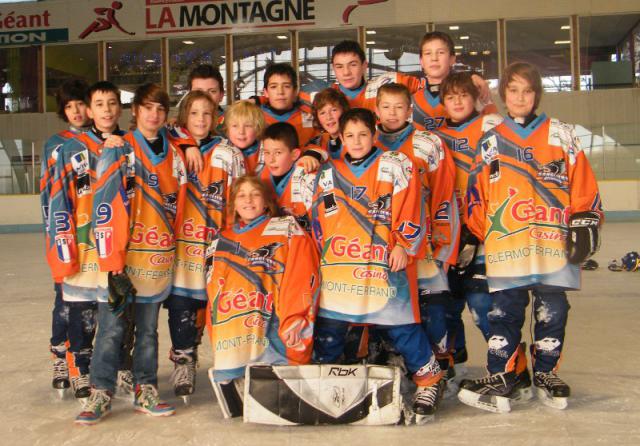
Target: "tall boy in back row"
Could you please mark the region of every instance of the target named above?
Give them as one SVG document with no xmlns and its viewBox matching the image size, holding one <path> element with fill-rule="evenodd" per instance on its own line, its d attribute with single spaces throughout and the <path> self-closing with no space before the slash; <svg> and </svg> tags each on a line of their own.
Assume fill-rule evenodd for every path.
<svg viewBox="0 0 640 446">
<path fill-rule="evenodd" d="M 596 180 L 573 127 L 543 114 L 536 114 L 542 93 L 541 75 L 533 65 L 517 61 L 506 68 L 500 81 L 499 92 L 508 112 L 503 123 L 486 133 L 479 142 L 467 189 L 467 224 L 470 230 L 485 247 L 487 279 L 492 298 L 492 310 L 489 314 L 488 377 L 465 382 L 458 396 L 463 403 L 494 412 L 510 411 L 510 398 L 517 389 L 518 379 L 515 368 L 530 290 L 534 297 L 534 343 L 531 350 L 534 375 L 533 380 L 539 396 L 546 405 L 564 410 L 570 393 L 570 387 L 556 375 L 564 345 L 569 306 L 566 290 L 580 289 L 580 264 L 599 249 L 599 231 L 603 213 Z"/>
</svg>

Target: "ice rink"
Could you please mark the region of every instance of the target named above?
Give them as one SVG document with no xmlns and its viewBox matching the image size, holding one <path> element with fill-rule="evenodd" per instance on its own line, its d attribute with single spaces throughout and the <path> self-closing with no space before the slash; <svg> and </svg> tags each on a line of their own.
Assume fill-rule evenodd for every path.
<svg viewBox="0 0 640 446">
<path fill-rule="evenodd" d="M 583 274 L 583 291 L 570 293 L 571 306 L 564 358 L 560 374 L 573 388 L 568 410 L 558 411 L 544 406 L 536 399 L 526 406 L 516 407 L 510 414 L 498 415 L 464 406 L 455 399 L 444 400 L 435 421 L 425 426 L 351 427 L 276 427 L 244 424 L 240 421 L 224 421 L 205 374 L 212 356 L 206 339 L 202 347 L 196 394 L 188 408 L 174 397 L 168 383 L 172 365 L 168 359 L 169 341 L 165 309 L 160 314 L 160 392 L 163 397 L 176 405 L 177 413 L 173 417 L 155 419 L 134 412 L 130 401 L 115 400 L 112 414 L 94 427 L 75 426 L 73 420 L 81 406 L 71 398 L 59 401 L 50 386 L 51 364 L 48 348 L 53 297 L 52 284 L 43 256 L 43 240 L 40 234 L 0 235 L 0 331 L 2 339 L 0 389 L 0 443 L 4 445 L 212 445 L 306 446 L 311 444 L 336 445 L 454 445 L 466 444 L 489 445 L 640 445 L 640 326 L 637 319 L 640 308 L 640 273 L 611 272 L 606 269 L 607 262 L 632 250 L 640 250 L 640 223 L 608 223 L 605 227 L 601 252 L 595 256 L 601 268 Z M 486 348 L 479 333 L 465 311 L 469 352 L 469 376 L 482 376 Z"/>
</svg>

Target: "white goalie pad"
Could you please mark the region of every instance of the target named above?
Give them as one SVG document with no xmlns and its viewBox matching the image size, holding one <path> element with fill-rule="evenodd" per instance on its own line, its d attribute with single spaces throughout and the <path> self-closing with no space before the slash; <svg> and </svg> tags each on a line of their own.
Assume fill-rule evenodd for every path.
<svg viewBox="0 0 640 446">
<path fill-rule="evenodd" d="M 310 425 L 333 424 L 373 425 L 397 424 L 400 419 L 402 410 L 402 400 L 400 392 L 400 384 L 401 376 L 398 368 L 385 366 L 363 365 L 348 366 L 327 364 L 323 365 L 288 366 L 253 365 L 246 368 L 244 395 L 244 422 L 277 425 Z"/>
<path fill-rule="evenodd" d="M 215 381 L 215 372 L 212 367 L 208 371 L 208 375 L 215 395 L 221 410 L 225 419 L 240 417 L 243 415 L 243 403 L 242 399 L 244 386 L 244 379 L 237 379 L 225 383 Z"/>
</svg>

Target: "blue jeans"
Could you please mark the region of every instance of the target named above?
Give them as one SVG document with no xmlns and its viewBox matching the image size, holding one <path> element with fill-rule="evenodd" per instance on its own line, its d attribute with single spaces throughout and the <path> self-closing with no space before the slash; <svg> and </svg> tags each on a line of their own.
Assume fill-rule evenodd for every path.
<svg viewBox="0 0 640 446">
<path fill-rule="evenodd" d="M 127 323 L 124 317 L 115 317 L 111 311 L 108 303 L 98 303 L 98 330 L 92 362 L 90 379 L 92 386 L 115 393 L 117 373 L 121 363 L 121 351 Z M 157 385 L 158 355 L 158 333 L 157 328 L 160 303 L 135 303 L 135 339 L 133 355 L 133 366 L 134 384 L 150 384 Z"/>
<path fill-rule="evenodd" d="M 488 315 L 490 335 L 488 342 L 488 369 L 491 374 L 510 370 L 514 363 L 512 359 L 521 340 L 521 330 L 525 320 L 525 312 L 530 300 L 529 293 L 530 289 L 511 289 L 491 293 L 493 305 Z M 554 370 L 559 361 L 563 346 L 568 313 L 570 307 L 565 292 L 544 287 L 533 287 L 532 291 L 534 298 L 533 306 L 534 314 L 534 332 L 533 367 L 534 371 L 548 372 Z"/>
<path fill-rule="evenodd" d="M 386 331 L 386 335 L 396 350 L 403 356 L 407 369 L 413 374 L 430 361 L 433 354 L 426 334 L 420 324 L 406 324 L 408 325 L 389 326 L 375 325 L 377 329 Z M 314 361 L 322 364 L 335 363 L 339 359 L 343 352 L 345 344 L 345 339 L 350 322 L 318 317 L 316 321 L 314 336 Z"/>
<path fill-rule="evenodd" d="M 63 359 L 65 358 L 66 346 L 62 349 L 61 345 L 67 341 L 68 337 L 69 312 L 69 308 L 67 303 L 62 300 L 62 289 L 61 284 L 56 283 L 54 286 L 55 295 L 54 306 L 52 312 L 52 332 L 50 340 L 51 352 L 58 358 Z M 61 346 L 58 348 L 52 348 L 57 346 Z"/>
</svg>

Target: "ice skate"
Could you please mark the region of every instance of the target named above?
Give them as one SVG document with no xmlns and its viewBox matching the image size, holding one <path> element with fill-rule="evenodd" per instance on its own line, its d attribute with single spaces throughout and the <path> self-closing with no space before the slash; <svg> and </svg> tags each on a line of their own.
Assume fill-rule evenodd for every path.
<svg viewBox="0 0 640 446">
<path fill-rule="evenodd" d="M 470 406 L 496 413 L 506 413 L 511 411 L 511 399 L 517 382 L 517 378 L 514 372 L 498 373 L 474 380 L 464 380 L 461 384 L 461 389 L 458 394 L 458 398 L 461 402 Z"/>
<path fill-rule="evenodd" d="M 534 384 L 537 389 L 537 393 L 538 397 L 545 405 L 553 408 L 562 410 L 566 408 L 568 404 L 568 398 L 570 395 L 570 387 L 552 371 L 550 372 L 542 372 L 536 371 L 534 374 Z"/>
<path fill-rule="evenodd" d="M 160 400 L 155 386 L 150 384 L 143 384 L 139 385 L 136 385 L 134 407 L 136 411 L 145 414 L 156 417 L 173 415 L 175 411 L 174 407 Z"/>
<path fill-rule="evenodd" d="M 76 424 L 91 425 L 98 423 L 103 418 L 109 414 L 111 410 L 111 396 L 106 390 L 92 389 L 90 395 L 86 400 L 81 413 L 76 417 L 75 422 Z"/>
<path fill-rule="evenodd" d="M 445 386 L 445 380 L 442 379 L 436 383 L 428 387 L 424 386 L 418 386 L 414 395 L 414 400 L 412 410 L 415 415 L 415 424 L 422 425 L 434 419 L 440 402 L 442 398 Z"/>
<path fill-rule="evenodd" d="M 52 386 L 56 391 L 60 399 L 64 398 L 66 391 L 70 386 L 68 366 L 66 360 L 62 358 L 56 358 L 53 363 L 53 373 Z"/>
<path fill-rule="evenodd" d="M 519 345 L 516 360 L 515 372 L 517 376 L 517 380 L 512 397 L 511 395 L 512 404 L 521 404 L 525 403 L 533 398 L 532 384 L 530 374 L 527 367 L 526 346 L 524 342 Z"/>
<path fill-rule="evenodd" d="M 135 395 L 134 388 L 134 378 L 131 370 L 119 370 L 117 377 L 116 389 L 117 395 L 126 399 L 129 399 L 133 401 Z"/>
<path fill-rule="evenodd" d="M 81 374 L 71 378 L 71 387 L 74 393 L 74 397 L 81 400 L 85 399 L 89 397 L 91 393 L 91 389 L 88 374 Z"/>
<path fill-rule="evenodd" d="M 191 396 L 194 392 L 195 388 L 196 370 L 196 361 L 192 352 L 184 350 L 174 350 L 172 349 L 170 353 L 170 358 L 174 363 L 174 370 L 170 379 L 173 386 L 175 395 L 183 399 L 184 405 L 189 405 Z"/>
</svg>

